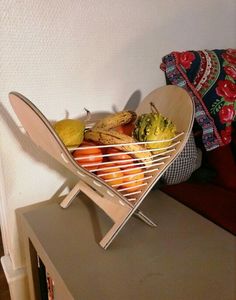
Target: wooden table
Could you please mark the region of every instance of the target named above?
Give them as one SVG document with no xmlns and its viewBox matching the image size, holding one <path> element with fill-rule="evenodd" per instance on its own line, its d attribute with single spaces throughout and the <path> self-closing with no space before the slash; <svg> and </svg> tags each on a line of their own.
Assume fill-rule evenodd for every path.
<svg viewBox="0 0 236 300">
<path fill-rule="evenodd" d="M 24 239 L 31 295 L 32 299 L 40 299 L 40 293 L 37 268 L 37 255 L 41 258 L 55 285 L 55 300 L 62 300 L 79 299 L 86 300 L 145 300 L 190 299 L 205 299 L 202 295 L 213 288 L 214 279 L 218 282 L 219 288 L 224 294 L 222 299 L 230 299 L 230 288 L 235 277 L 235 268 L 233 267 L 235 246 L 234 242 L 229 234 L 159 191 L 152 191 L 145 200 L 141 208 L 145 213 L 160 225 L 156 228 L 152 228 L 133 216 L 107 250 L 102 249 L 98 244 L 101 237 L 110 227 L 110 220 L 90 201 L 85 196 L 81 195 L 66 209 L 62 209 L 58 203 L 61 199 L 56 199 L 21 209 L 16 213 L 20 216 Z M 205 279 L 206 291 L 201 284 L 202 280 L 199 276 L 195 286 L 192 281 L 202 270 L 201 263 L 209 258 L 216 262 L 210 261 Z M 225 247 L 225 257 L 224 265 L 219 261 L 217 247 Z M 220 237 L 219 243 L 214 239 L 214 245 L 210 244 L 214 249 L 203 250 L 210 237 Z M 227 286 L 221 286 L 219 278 L 227 274 Z M 197 265 L 194 259 L 196 249 L 200 252 L 197 256 Z M 222 237 L 226 246 L 221 246 Z M 218 267 L 221 274 L 216 272 Z M 219 255 L 222 257 L 223 249 Z M 214 259 L 212 252 L 216 253 Z M 195 246 L 191 248 L 193 242 Z M 224 291 L 228 286 L 228 290 Z"/>
</svg>

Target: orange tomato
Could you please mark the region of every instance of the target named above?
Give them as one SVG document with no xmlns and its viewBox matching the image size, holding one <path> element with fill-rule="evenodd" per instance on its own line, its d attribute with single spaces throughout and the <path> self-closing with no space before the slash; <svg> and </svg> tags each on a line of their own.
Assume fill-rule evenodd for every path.
<svg viewBox="0 0 236 300">
<path fill-rule="evenodd" d="M 123 183 L 121 187 L 124 188 L 130 188 L 128 189 L 127 189 L 127 193 L 130 192 L 134 192 L 139 190 L 141 188 L 137 185 L 139 185 L 143 183 L 144 174 L 141 168 L 137 167 L 135 167 L 135 163 L 132 167 L 130 167 L 123 169 L 123 173 L 124 175 L 123 179 Z M 135 181 L 138 180 L 140 181 Z M 135 182 L 132 182 L 133 181 Z"/>
<path fill-rule="evenodd" d="M 128 164 L 131 164 L 133 161 L 132 157 L 124 152 L 123 152 L 116 148 L 112 147 L 110 148 L 108 148 L 106 152 L 107 154 L 111 154 L 111 156 L 108 156 L 108 160 L 112 162 L 116 165 L 120 167 L 121 168 Z M 127 160 L 129 161 L 126 161 Z"/>
<path fill-rule="evenodd" d="M 85 147 L 96 146 L 96 144 L 91 142 L 83 141 L 78 149 L 74 151 L 72 155 L 73 155 L 74 158 L 78 158 L 76 160 L 77 164 L 81 165 L 81 166 L 90 171 L 97 168 L 98 165 L 103 161 L 103 157 L 101 149 L 97 147 L 93 147 L 85 149 L 82 148 Z M 97 165 L 89 166 L 83 166 L 87 164 L 95 164 Z"/>
<path fill-rule="evenodd" d="M 122 125 L 119 126 L 115 128 L 115 130 L 121 133 L 125 134 L 129 136 L 132 136 L 134 128 L 135 128 L 135 123 L 131 122 L 130 123 Z"/>
<path fill-rule="evenodd" d="M 105 181 L 110 185 L 113 186 L 113 185 L 117 185 L 115 188 L 119 187 L 122 184 L 123 180 L 123 173 L 120 168 L 119 168 L 113 164 L 114 165 L 110 164 L 109 165 L 109 167 L 112 167 L 112 168 L 105 170 L 99 170 L 97 171 L 97 175 Z M 102 168 L 108 167 L 108 166 L 104 165 L 104 166 L 99 167 Z"/>
</svg>

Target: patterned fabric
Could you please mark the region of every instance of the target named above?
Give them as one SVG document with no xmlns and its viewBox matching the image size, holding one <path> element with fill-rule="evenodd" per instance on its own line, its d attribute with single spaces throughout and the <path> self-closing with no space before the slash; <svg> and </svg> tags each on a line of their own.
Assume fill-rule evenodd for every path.
<svg viewBox="0 0 236 300">
<path fill-rule="evenodd" d="M 194 134 L 191 134 L 183 150 L 180 154 L 163 175 L 161 179 L 163 183 L 168 185 L 177 184 L 185 181 L 189 179 L 193 172 L 200 167 L 201 163 L 201 150 L 196 148 L 195 141 L 193 135 Z"/>
<path fill-rule="evenodd" d="M 226 50 L 212 50 L 177 52 L 173 52 L 165 56 L 162 60 L 161 68 L 166 74 L 167 83 L 174 84 L 186 89 L 195 103 L 195 119 L 202 129 L 202 139 L 204 147 L 207 151 L 231 143 L 232 123 L 236 118 L 236 50 L 232 49 Z"/>
</svg>

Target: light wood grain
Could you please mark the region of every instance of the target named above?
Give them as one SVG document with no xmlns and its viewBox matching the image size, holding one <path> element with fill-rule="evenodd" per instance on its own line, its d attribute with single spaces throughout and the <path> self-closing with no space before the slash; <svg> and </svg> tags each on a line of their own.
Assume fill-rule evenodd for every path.
<svg viewBox="0 0 236 300">
<path fill-rule="evenodd" d="M 153 91 L 144 98 L 137 110 L 138 115 L 146 112 L 150 112 L 150 102 L 154 103 L 160 113 L 172 120 L 176 125 L 178 132 L 182 133 L 172 153 L 158 169 L 154 166 L 150 167 L 153 176 L 147 179 L 147 185 L 142 185 L 135 202 L 129 201 L 125 195 L 113 188 L 94 174 L 86 170 L 77 164 L 68 150 L 62 142 L 47 119 L 32 102 L 22 95 L 15 92 L 10 93 L 9 97 L 12 106 L 15 112 L 25 129 L 27 133 L 36 144 L 67 168 L 78 177 L 78 183 L 60 205 L 64 208 L 68 207 L 76 196 L 81 190 L 110 217 L 114 224 L 99 244 L 104 248 L 107 248 L 132 215 L 136 212 L 138 208 L 150 190 L 180 153 L 185 145 L 190 134 L 193 123 L 194 115 L 194 106 L 192 100 L 185 90 L 176 86 L 164 86 Z M 156 225 L 147 216 L 141 213 L 135 214 L 152 226 Z"/>
</svg>

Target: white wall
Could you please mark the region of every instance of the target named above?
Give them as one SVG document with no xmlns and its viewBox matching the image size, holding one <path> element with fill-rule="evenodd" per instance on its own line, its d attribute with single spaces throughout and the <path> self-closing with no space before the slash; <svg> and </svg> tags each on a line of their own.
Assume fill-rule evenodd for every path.
<svg viewBox="0 0 236 300">
<path fill-rule="evenodd" d="M 74 180 L 73 176 L 42 152 L 40 152 L 20 130 L 18 121 L 8 101 L 8 93 L 12 90 L 19 91 L 33 101 L 50 120 L 64 118 L 66 110 L 70 112 L 70 117 L 77 117 L 84 113 L 83 108 L 86 107 L 92 111 L 112 110 L 114 104 L 117 109 L 122 109 L 133 93 L 139 91 L 142 97 L 155 88 L 164 84 L 164 74 L 158 69 L 162 57 L 173 50 L 225 48 L 236 48 L 236 0 L 201 0 L 197 1 L 185 0 L 121 0 L 117 1 L 101 0 L 41 0 L 2 0 L 0 6 L 1 22 L 0 37 L 0 152 L 5 184 L 1 186 L 2 215 L 6 216 L 7 222 L 2 223 L 10 232 L 7 247 L 15 267 L 19 267 L 22 263 L 18 248 L 17 232 L 15 218 L 15 208 L 48 199 L 60 188 L 67 179 Z"/>
</svg>

